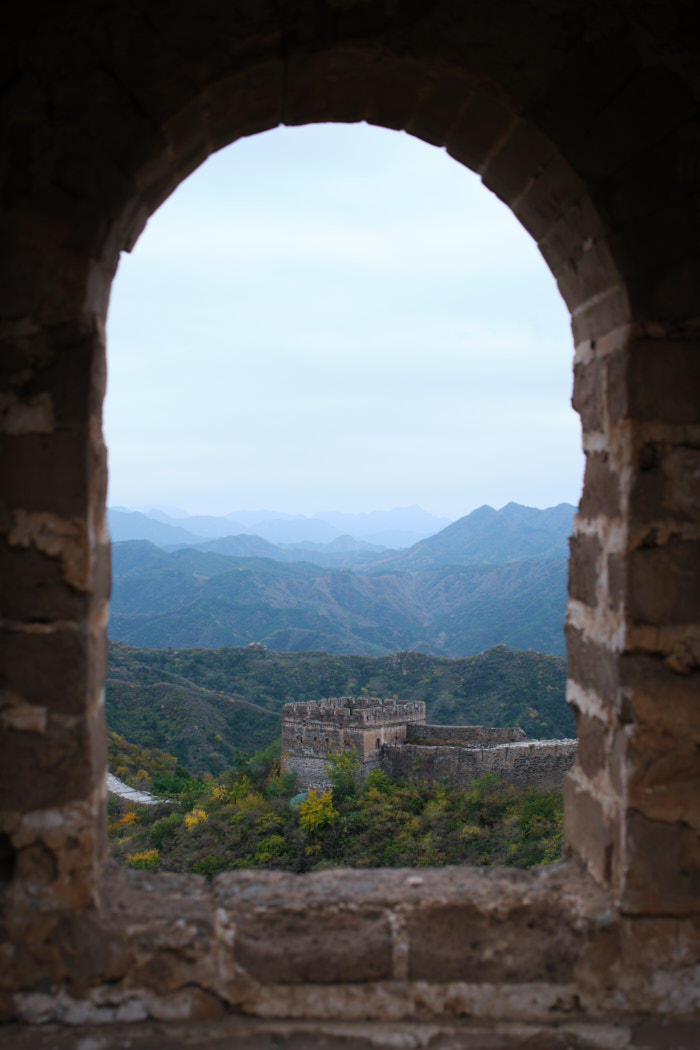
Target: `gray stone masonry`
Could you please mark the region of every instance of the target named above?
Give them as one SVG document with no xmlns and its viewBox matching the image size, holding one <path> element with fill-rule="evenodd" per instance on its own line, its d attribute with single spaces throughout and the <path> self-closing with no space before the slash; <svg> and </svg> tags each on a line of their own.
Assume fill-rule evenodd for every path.
<svg viewBox="0 0 700 1050">
<path fill-rule="evenodd" d="M 407 725 L 415 726 L 425 722 L 425 704 L 421 702 L 401 702 L 391 699 L 382 700 L 372 697 L 340 697 L 305 703 L 301 702 L 284 705 L 282 717 L 282 770 L 295 769 L 298 775 L 300 788 L 324 790 L 331 786 L 326 765 L 332 755 L 354 748 L 361 765 L 362 775 L 379 766 L 382 749 L 387 746 L 400 744 L 405 740 Z"/>
<path fill-rule="evenodd" d="M 495 772 L 505 781 L 521 788 L 532 786 L 540 790 L 562 790 L 565 777 L 572 767 L 577 753 L 577 740 L 523 740 L 504 744 L 465 746 L 438 745 L 434 746 L 407 744 L 386 747 L 381 757 L 381 768 L 393 779 L 404 777 L 434 782 L 446 779 L 452 787 L 467 788 L 476 778 Z"/>
<path fill-rule="evenodd" d="M 577 753 L 577 740 L 529 741 L 521 727 L 446 726 L 425 724 L 425 703 L 366 698 L 340 697 L 305 703 L 301 702 L 284 705 L 282 728 L 282 770 L 296 770 L 300 789 L 326 790 L 330 785 L 328 762 L 333 755 L 355 748 L 363 779 L 373 769 L 381 769 L 392 778 L 411 777 L 432 782 L 445 779 L 454 787 L 467 788 L 475 778 L 495 771 L 506 781 L 520 787 L 533 786 L 543 790 L 561 789 Z"/>
<path fill-rule="evenodd" d="M 495 745 L 528 740 L 527 736 L 522 727 L 449 726 L 421 724 L 423 725 L 412 725 L 407 732 L 407 742 L 411 743 L 418 742 L 424 743 L 438 741 L 442 744 L 451 744 L 460 746 Z"/>
</svg>

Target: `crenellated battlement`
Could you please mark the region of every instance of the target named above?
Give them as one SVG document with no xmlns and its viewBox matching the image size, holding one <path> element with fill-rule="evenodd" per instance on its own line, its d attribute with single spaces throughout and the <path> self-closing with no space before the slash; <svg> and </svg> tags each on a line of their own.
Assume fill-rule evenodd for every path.
<svg viewBox="0 0 700 1050">
<path fill-rule="evenodd" d="M 425 702 L 419 701 L 400 702 L 394 699 L 382 699 L 375 697 L 346 697 L 323 698 L 317 701 L 287 703 L 283 706 L 282 721 L 306 724 L 314 723 L 347 727 L 367 727 L 392 726 L 425 722 L 426 714 Z"/>
</svg>

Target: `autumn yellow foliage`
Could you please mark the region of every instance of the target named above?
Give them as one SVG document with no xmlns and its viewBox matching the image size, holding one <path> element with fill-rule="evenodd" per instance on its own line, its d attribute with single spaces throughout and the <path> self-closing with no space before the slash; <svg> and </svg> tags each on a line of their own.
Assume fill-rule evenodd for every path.
<svg viewBox="0 0 700 1050">
<path fill-rule="evenodd" d="M 144 870 L 154 870 L 159 866 L 160 860 L 158 849 L 150 849 L 150 850 L 128 854 L 126 858 L 127 863 L 134 868 Z"/>
<path fill-rule="evenodd" d="M 313 789 L 308 792 L 307 798 L 302 803 L 300 809 L 300 824 L 305 832 L 312 833 L 334 822 L 339 814 L 333 805 L 332 796 L 332 790 L 328 790 L 320 794 Z"/>
<path fill-rule="evenodd" d="M 190 831 L 199 824 L 208 820 L 207 814 L 202 808 L 196 808 L 184 816 L 184 821 L 187 828 Z"/>
</svg>

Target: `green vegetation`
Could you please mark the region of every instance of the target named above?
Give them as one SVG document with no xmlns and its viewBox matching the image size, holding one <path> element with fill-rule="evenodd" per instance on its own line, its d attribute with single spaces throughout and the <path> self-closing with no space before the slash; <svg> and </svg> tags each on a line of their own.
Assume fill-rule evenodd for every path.
<svg viewBox="0 0 700 1050">
<path fill-rule="evenodd" d="M 170 756 L 131 752 L 124 740 L 111 740 L 119 756 L 131 755 L 131 767 L 142 763 L 154 786 L 163 763 L 171 769 L 169 793 L 173 803 L 140 808 L 111 796 L 109 810 L 109 833 L 113 856 L 133 868 L 200 873 L 209 877 L 231 869 L 262 868 L 303 872 L 333 867 L 390 867 L 455 864 L 502 865 L 522 868 L 558 860 L 561 853 L 562 799 L 558 794 L 540 795 L 532 789 L 518 790 L 501 782 L 495 773 L 478 779 L 467 791 L 405 780 L 394 782 L 377 770 L 362 785 L 358 781 L 358 762 L 352 753 L 339 756 L 330 765 L 332 788 L 325 792 L 308 791 L 296 797 L 295 774 L 279 774 L 279 742 L 252 757 L 239 756 L 235 769 L 219 776 L 189 777 Z"/>
<path fill-rule="evenodd" d="M 158 749 L 142 748 L 128 741 L 118 733 L 108 732 L 108 770 L 125 783 L 135 788 L 166 798 L 181 796 L 189 786 L 192 780 L 191 773 L 179 764 L 177 758 Z"/>
<path fill-rule="evenodd" d="M 562 658 L 498 647 L 472 657 L 452 660 L 408 651 L 377 658 L 323 653 L 275 653 L 258 646 L 209 650 L 147 650 L 116 643 L 110 646 L 106 701 L 108 728 L 141 747 L 169 752 L 194 773 L 220 774 L 235 766 L 237 751 L 256 752 L 278 738 L 283 703 L 343 695 L 368 695 L 425 701 L 430 722 L 441 724 L 520 725 L 531 738 L 554 738 L 575 736 L 575 723 L 565 700 L 566 664 Z"/>
</svg>

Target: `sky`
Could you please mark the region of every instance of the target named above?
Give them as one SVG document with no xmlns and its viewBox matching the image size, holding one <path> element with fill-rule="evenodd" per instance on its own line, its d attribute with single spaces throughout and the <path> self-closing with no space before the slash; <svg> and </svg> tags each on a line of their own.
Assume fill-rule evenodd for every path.
<svg viewBox="0 0 700 1050">
<path fill-rule="evenodd" d="M 108 388 L 105 416 L 110 468 L 109 505 L 182 507 L 191 513 L 225 514 L 246 507 L 305 514 L 331 510 L 358 512 L 414 505 L 454 520 L 486 502 L 498 508 L 511 500 L 540 508 L 579 500 L 583 467 L 578 418 L 570 407 L 572 346 L 568 312 L 536 245 L 510 212 L 473 174 L 442 151 L 405 134 L 360 124 L 280 128 L 241 140 L 209 158 L 152 216 L 131 254 L 123 254 L 112 292 L 108 323 Z"/>
</svg>

